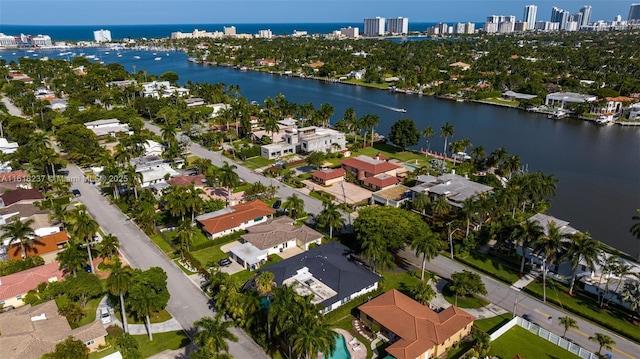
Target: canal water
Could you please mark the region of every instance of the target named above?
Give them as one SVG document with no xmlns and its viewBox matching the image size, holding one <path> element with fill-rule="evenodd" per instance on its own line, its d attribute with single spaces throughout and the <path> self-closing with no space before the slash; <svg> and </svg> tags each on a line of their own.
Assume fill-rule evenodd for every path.
<svg viewBox="0 0 640 359">
<path fill-rule="evenodd" d="M 518 155 L 529 170 L 553 174 L 558 181 L 557 192 L 550 211 L 552 215 L 570 222 L 571 226 L 581 231 L 589 231 L 594 238 L 634 256 L 638 254 L 639 242 L 628 232 L 633 223 L 632 219 L 640 205 L 640 127 L 604 126 L 573 119 L 551 120 L 545 116 L 508 108 L 472 103 L 461 103 L 436 99 L 429 96 L 407 95 L 385 91 L 249 71 L 241 71 L 230 68 L 205 66 L 188 62 L 185 54 L 176 52 L 121 51 L 122 57 L 116 57 L 115 50 L 106 55 L 103 50 L 83 49 L 86 54 L 96 54 L 104 63 L 119 62 L 129 71 L 145 70 L 149 73 L 159 75 L 169 70 L 178 73 L 180 84 L 188 81 L 232 84 L 239 85 L 242 95 L 250 101 L 262 102 L 267 96 L 274 97 L 281 92 L 290 101 L 298 103 L 312 103 L 317 107 L 326 101 L 335 107 L 334 121 L 341 118 L 346 108 L 353 107 L 359 117 L 371 112 L 380 116 L 380 124 L 375 130 L 386 136 L 392 124 L 400 118 L 411 118 L 417 123 L 419 130 L 431 125 L 437 134 L 432 137 L 431 150 L 442 151 L 444 140 L 439 135 L 439 130 L 446 121 L 455 126 L 455 133 L 449 142 L 468 137 L 474 146 L 483 145 L 487 154 L 499 147 L 505 147 L 509 153 Z M 6 60 L 31 54 L 5 51 L 0 53 Z M 39 56 L 59 57 L 59 51 L 42 51 Z M 396 112 L 392 108 L 405 108 L 407 113 Z M 422 139 L 417 148 L 426 147 Z M 156 62 L 155 57 L 163 58 Z"/>
</svg>

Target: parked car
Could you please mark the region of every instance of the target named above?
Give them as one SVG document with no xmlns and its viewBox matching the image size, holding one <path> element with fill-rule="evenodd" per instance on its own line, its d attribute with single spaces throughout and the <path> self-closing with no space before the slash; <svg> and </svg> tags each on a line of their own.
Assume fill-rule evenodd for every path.
<svg viewBox="0 0 640 359">
<path fill-rule="evenodd" d="M 72 189 L 72 193 L 75 197 L 79 197 L 81 196 L 81 192 L 77 189 Z"/>
<path fill-rule="evenodd" d="M 221 259 L 218 263 L 220 266 L 225 267 L 229 266 L 232 263 L 230 259 L 228 258 L 223 258 L 225 259 Z"/>
<path fill-rule="evenodd" d="M 103 324 L 107 324 L 111 323 L 111 316 L 108 309 L 106 308 L 100 308 L 99 312 L 101 321 Z"/>
<path fill-rule="evenodd" d="M 274 208 L 272 209 L 280 209 L 282 203 L 283 202 L 279 199 L 275 201 L 272 207 Z"/>
</svg>

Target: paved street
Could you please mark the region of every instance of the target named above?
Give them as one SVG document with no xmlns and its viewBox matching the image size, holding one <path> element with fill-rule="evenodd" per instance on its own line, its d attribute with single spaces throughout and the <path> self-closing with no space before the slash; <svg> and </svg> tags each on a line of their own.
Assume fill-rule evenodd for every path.
<svg viewBox="0 0 640 359">
<path fill-rule="evenodd" d="M 599 347 L 597 343 L 587 339 L 597 332 L 609 335 L 617 343 L 612 352 L 614 358 L 633 359 L 640 358 L 640 346 L 605 329 L 597 326 L 570 313 L 559 310 L 512 288 L 485 275 L 479 273 L 487 290 L 488 294 L 485 299 L 511 313 L 517 297 L 517 303 L 516 314 L 520 316 L 527 314 L 532 322 L 558 335 L 562 335 L 564 330 L 558 323 L 558 318 L 568 315 L 577 321 L 579 329 L 567 331 L 567 338 L 586 349 L 596 353 Z M 427 263 L 426 269 L 446 278 L 450 278 L 452 273 L 462 271 L 463 269 L 472 270 L 441 255 Z M 416 257 L 412 250 L 404 250 L 399 255 L 417 267 L 421 266 L 422 259 Z"/>
</svg>

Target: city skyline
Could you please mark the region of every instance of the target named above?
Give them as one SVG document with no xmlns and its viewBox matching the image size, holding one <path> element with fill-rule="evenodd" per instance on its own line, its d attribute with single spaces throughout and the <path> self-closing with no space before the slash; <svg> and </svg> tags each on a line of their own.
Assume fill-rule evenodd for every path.
<svg viewBox="0 0 640 359">
<path fill-rule="evenodd" d="M 547 20 L 552 8 L 556 6 L 575 14 L 586 5 L 592 6 L 591 20 L 611 20 L 618 15 L 626 18 L 633 1 L 609 0 L 590 1 L 562 0 L 551 1 L 493 0 L 480 2 L 472 0 L 397 0 L 344 0 L 340 1 L 300 0 L 209 0 L 162 0 L 158 1 L 150 0 L 64 0 L 58 1 L 34 0 L 3 0 L 0 4 L 0 25 L 120 25 L 224 23 L 321 23 L 360 22 L 365 18 L 383 17 L 387 18 L 408 17 L 414 22 L 482 22 L 487 16 L 495 14 L 515 15 L 518 20 L 522 19 L 523 10 L 526 5 L 537 5 L 537 20 Z"/>
</svg>

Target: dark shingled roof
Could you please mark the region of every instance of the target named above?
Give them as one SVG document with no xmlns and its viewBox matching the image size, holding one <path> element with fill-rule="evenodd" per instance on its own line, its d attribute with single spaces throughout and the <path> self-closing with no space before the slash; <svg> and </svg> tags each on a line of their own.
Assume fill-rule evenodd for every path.
<svg viewBox="0 0 640 359">
<path fill-rule="evenodd" d="M 372 272 L 357 262 L 350 260 L 347 256 L 352 250 L 338 242 L 333 241 L 272 265 L 263 270 L 274 273 L 274 280 L 278 286 L 282 285 L 283 281 L 297 274 L 298 269 L 307 267 L 312 276 L 337 292 L 336 296 L 328 298 L 319 304 L 326 307 L 381 280 L 380 276 Z"/>
</svg>

